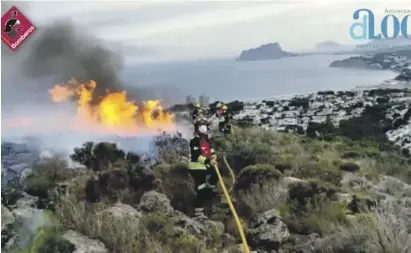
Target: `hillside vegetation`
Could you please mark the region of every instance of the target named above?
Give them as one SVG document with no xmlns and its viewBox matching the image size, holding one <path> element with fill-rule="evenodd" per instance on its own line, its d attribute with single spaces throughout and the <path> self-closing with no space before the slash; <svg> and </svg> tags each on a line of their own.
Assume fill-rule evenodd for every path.
<svg viewBox="0 0 411 253">
<path fill-rule="evenodd" d="M 219 163 L 227 185 L 231 187 L 231 180 L 223 159 L 225 155 L 236 175 L 236 181 L 231 194 L 237 210 L 242 219 L 251 248 L 260 252 L 273 252 L 290 253 L 294 252 L 337 253 L 351 252 L 378 253 L 407 253 L 411 252 L 411 207 L 411 161 L 396 150 L 386 148 L 375 140 L 354 140 L 337 136 L 331 140 L 303 137 L 293 133 L 282 133 L 250 127 L 246 128 L 235 128 L 233 134 L 227 137 L 215 137 L 214 141 L 219 158 Z M 208 219 L 196 219 L 190 218 L 194 196 L 193 186 L 187 170 L 187 165 L 181 158 L 184 154 L 187 141 L 177 136 L 165 134 L 156 139 L 159 153 L 156 161 L 143 161 L 138 155 L 121 151 L 112 143 L 87 143 L 75 150 L 71 158 L 84 165 L 84 168 L 69 168 L 67 163 L 58 158 L 44 160 L 33 168 L 33 173 L 21 183 L 2 189 L 2 248 L 5 252 L 22 253 L 45 253 L 98 252 L 133 253 L 138 252 L 160 253 L 175 252 L 187 253 L 242 252 L 239 235 L 223 197 L 207 207 Z M 32 236 L 30 240 L 19 237 L 22 227 L 18 220 L 39 219 L 27 214 L 28 210 L 38 210 L 48 221 L 30 232 Z M 3 214 L 11 213 L 15 221 L 9 221 L 5 227 Z"/>
</svg>

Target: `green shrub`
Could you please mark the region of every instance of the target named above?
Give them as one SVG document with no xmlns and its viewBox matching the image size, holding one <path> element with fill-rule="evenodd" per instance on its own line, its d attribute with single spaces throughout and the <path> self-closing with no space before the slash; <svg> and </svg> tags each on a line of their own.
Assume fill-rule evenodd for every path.
<svg viewBox="0 0 411 253">
<path fill-rule="evenodd" d="M 290 200 L 295 201 L 303 206 L 313 201 L 320 196 L 324 195 L 328 199 L 332 199 L 335 197 L 335 193 L 338 192 L 339 188 L 331 183 L 322 181 L 321 179 L 315 178 L 311 178 L 306 181 L 294 183 L 289 186 L 289 196 Z"/>
<path fill-rule="evenodd" d="M 347 221 L 345 213 L 345 207 L 343 204 L 331 201 L 319 199 L 302 206 L 298 203 L 294 202 L 289 203 L 289 208 L 282 207 L 279 211 L 291 233 L 304 234 L 318 233 L 321 235 L 328 234 L 341 224 L 345 224 Z"/>
<path fill-rule="evenodd" d="M 261 186 L 266 182 L 273 180 L 279 180 L 284 176 L 281 172 L 276 169 L 274 165 L 266 164 L 257 164 L 248 166 L 241 171 L 236 182 L 235 188 L 236 190 L 245 189 L 249 189 L 252 184 L 257 184 Z"/>
<path fill-rule="evenodd" d="M 159 184 L 161 188 L 160 191 L 167 196 L 170 200 L 172 205 L 175 209 L 183 212 L 187 214 L 191 213 L 193 209 L 193 201 L 195 197 L 194 186 L 193 186 L 191 177 L 189 175 L 188 170 L 187 163 L 180 162 L 173 164 L 160 164 L 153 166 L 154 173 L 159 181 Z"/>
<path fill-rule="evenodd" d="M 288 189 L 282 183 L 277 180 L 272 180 L 268 181 L 265 181 L 263 185 L 253 184 L 250 187 L 240 191 L 236 192 L 236 198 L 242 202 L 240 203 L 245 203 L 248 207 L 252 208 L 255 213 L 262 213 L 276 207 L 281 204 L 286 202 L 289 196 Z"/>
<path fill-rule="evenodd" d="M 344 152 L 342 155 L 341 153 L 341 158 L 344 159 L 353 159 L 362 157 L 361 153 L 360 153 L 357 151 L 348 151 Z"/>
<path fill-rule="evenodd" d="M 329 182 L 323 181 L 321 179 L 315 178 L 313 178 L 308 180 L 310 183 L 312 188 L 316 193 L 317 194 L 324 193 L 328 196 L 326 197 L 331 197 L 335 195 L 335 193 L 339 191 L 339 187 Z"/>
<path fill-rule="evenodd" d="M 309 178 L 316 177 L 324 181 L 332 183 L 338 185 L 342 178 L 341 172 L 333 163 L 333 161 L 329 161 L 323 160 L 325 161 L 315 162 L 309 162 L 302 165 L 296 173 L 295 176 L 301 178 Z"/>
<path fill-rule="evenodd" d="M 236 173 L 239 174 L 242 169 L 250 165 L 263 164 L 281 164 L 279 163 L 290 164 L 295 160 L 299 160 L 299 156 L 304 155 L 304 149 L 300 143 L 301 139 L 296 134 L 281 133 L 255 128 L 242 129 L 240 128 L 234 128 L 232 134 L 224 138 L 214 138 L 214 145 L 219 157 L 225 155 L 229 163 Z"/>
<path fill-rule="evenodd" d="M 107 170 L 110 165 L 120 160 L 125 160 L 126 155 L 124 151 L 117 148 L 117 144 L 113 143 L 105 142 L 101 142 L 96 144 L 92 142 L 85 142 L 81 148 L 75 148 L 74 153 L 69 156 L 73 161 L 77 162 L 94 171 L 98 171 Z M 130 155 L 127 157 L 133 161 L 139 160 L 135 154 L 134 155 Z"/>
<path fill-rule="evenodd" d="M 146 232 L 147 233 L 152 236 L 155 236 L 157 240 L 164 243 L 168 243 L 168 241 L 172 239 L 176 233 L 172 224 L 171 224 L 169 219 L 163 215 L 158 213 L 151 213 L 153 214 L 148 214 L 144 216 L 143 217 L 140 221 L 139 225 L 141 230 Z"/>
<path fill-rule="evenodd" d="M 339 169 L 343 171 L 351 172 L 355 172 L 360 170 L 360 166 L 355 163 L 351 162 L 345 162 L 347 163 L 343 163 L 339 165 Z"/>
<path fill-rule="evenodd" d="M 75 245 L 60 236 L 56 235 L 51 235 L 45 239 L 44 244 L 39 247 L 37 252 L 42 253 L 71 253 L 75 251 Z"/>
<path fill-rule="evenodd" d="M 18 199 L 19 199 L 24 196 L 22 186 L 18 185 L 12 185 L 8 184 L 3 186 L 2 185 L 1 194 L 1 203 L 6 206 L 8 206 L 16 204 Z"/>
<path fill-rule="evenodd" d="M 171 241 L 169 246 L 172 252 L 181 252 L 182 248 L 186 252 L 200 253 L 208 251 L 205 242 L 200 240 L 197 238 L 193 236 L 185 235 L 181 235 L 176 238 L 172 240 Z"/>
<path fill-rule="evenodd" d="M 50 189 L 55 186 L 58 182 L 62 182 L 74 177 L 77 172 L 75 170 L 67 168 L 67 162 L 58 158 L 52 158 L 35 165 L 33 168 L 33 173 L 28 176 L 25 180 L 23 184 L 27 193 L 34 196 L 38 196 L 42 198 L 47 198 Z"/>
<path fill-rule="evenodd" d="M 154 174 L 150 168 L 142 166 L 132 166 L 134 167 L 123 169 L 114 169 L 98 173 L 98 175 L 92 177 L 87 180 L 85 190 L 84 188 L 86 199 L 87 201 L 92 203 L 97 202 L 102 199 L 114 203 L 121 200 L 123 203 L 132 204 L 137 203 L 144 192 L 158 188 L 158 182 Z"/>
</svg>

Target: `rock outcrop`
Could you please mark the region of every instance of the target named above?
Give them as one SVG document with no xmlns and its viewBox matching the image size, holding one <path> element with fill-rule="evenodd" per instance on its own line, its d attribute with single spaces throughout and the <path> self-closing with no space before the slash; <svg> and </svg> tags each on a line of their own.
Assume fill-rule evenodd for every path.
<svg viewBox="0 0 411 253">
<path fill-rule="evenodd" d="M 281 58 L 286 57 L 298 56 L 298 54 L 283 51 L 279 43 L 268 43 L 270 44 L 265 44 L 260 46 L 260 47 L 250 49 L 242 51 L 240 55 L 237 59 L 237 61 L 251 61 L 266 60 L 277 59 Z"/>
<path fill-rule="evenodd" d="M 250 244 L 255 248 L 257 248 L 269 251 L 271 250 L 278 251 L 283 243 L 291 236 L 286 225 L 281 221 L 281 217 L 278 216 L 278 212 L 276 209 L 272 209 L 265 212 L 257 216 L 251 223 L 249 227 L 250 232 L 249 237 Z"/>
<path fill-rule="evenodd" d="M 29 195 L 25 193 L 18 194 L 20 198 L 10 205 L 6 206 L 2 204 L 2 249 L 11 250 L 17 247 L 22 248 L 30 244 L 30 243 L 36 235 L 39 228 L 50 223 L 49 217 L 45 214 L 43 210 L 36 208 L 38 198 Z"/>
<path fill-rule="evenodd" d="M 30 172 L 30 167 L 35 161 L 39 160 L 39 152 L 35 149 L 26 144 L 15 143 L 7 142 L 2 142 L 1 150 L 2 149 L 1 155 L 2 161 L 2 185 L 12 180 L 20 180 L 22 176 Z"/>
<path fill-rule="evenodd" d="M 149 191 L 143 195 L 137 209 L 143 211 L 143 213 L 160 213 L 165 216 L 170 218 L 171 222 L 174 224 L 176 231 L 179 231 L 180 233 L 187 234 L 199 237 L 203 235 L 208 231 L 213 231 L 213 233 L 219 236 L 222 236 L 224 232 L 224 225 L 218 222 L 212 221 L 206 218 L 191 218 L 180 212 L 175 210 L 171 205 L 170 200 L 164 195 L 160 193 L 153 191 Z"/>
<path fill-rule="evenodd" d="M 63 236 L 64 238 L 70 242 L 75 245 L 75 251 L 72 253 L 109 253 L 109 252 L 104 245 L 104 244 L 97 240 L 94 240 L 86 237 L 73 230 L 68 230 Z"/>
</svg>

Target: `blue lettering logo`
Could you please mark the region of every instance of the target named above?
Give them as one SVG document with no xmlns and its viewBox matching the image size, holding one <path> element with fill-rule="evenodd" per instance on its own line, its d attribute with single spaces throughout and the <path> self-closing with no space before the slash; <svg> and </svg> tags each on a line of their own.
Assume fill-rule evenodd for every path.
<svg viewBox="0 0 411 253">
<path fill-rule="evenodd" d="M 384 38 L 390 40 L 397 38 L 399 36 L 403 36 L 403 37 L 411 40 L 411 37 L 408 33 L 408 21 L 411 14 L 409 14 L 401 18 L 391 14 L 384 16 L 381 22 L 380 27 L 380 33 L 376 34 L 375 25 L 375 18 L 374 14 L 371 10 L 367 9 L 357 9 L 353 14 L 353 19 L 357 21 L 353 23 L 350 27 L 349 32 L 352 39 L 357 40 L 371 40 L 382 39 Z M 392 28 L 392 32 L 389 35 L 389 27 Z"/>
</svg>

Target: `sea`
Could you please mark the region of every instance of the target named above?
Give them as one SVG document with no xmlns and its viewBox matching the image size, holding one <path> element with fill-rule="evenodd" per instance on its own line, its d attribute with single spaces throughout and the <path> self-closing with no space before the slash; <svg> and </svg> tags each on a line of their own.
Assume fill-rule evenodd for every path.
<svg viewBox="0 0 411 253">
<path fill-rule="evenodd" d="M 381 71 L 331 68 L 327 66 L 333 61 L 343 59 L 350 56 L 313 55 L 311 56 L 287 58 L 267 61 L 239 62 L 229 59 L 141 64 L 130 65 L 121 72 L 121 78 L 126 87 L 135 92 L 145 93 L 148 98 L 157 98 L 163 100 L 166 105 L 171 105 L 175 103 L 184 103 L 187 95 L 197 96 L 205 95 L 210 97 L 210 101 L 217 100 L 229 101 L 238 100 L 253 100 L 309 93 L 321 90 L 345 90 L 366 85 L 376 85 L 397 75 L 390 71 Z M 119 143 L 119 147 L 125 150 L 146 153 L 150 152 L 152 136 L 138 136 L 122 141 L 115 136 L 95 136 L 89 133 L 57 131 L 51 132 L 40 126 L 36 127 L 30 125 L 26 127 L 2 128 L 2 142 L 7 141 L 22 143 L 27 143 L 27 138 L 35 138 L 33 142 L 41 150 L 51 150 L 67 157 L 72 153 L 74 147 L 79 147 L 84 141 L 98 141 L 102 138 L 106 141 L 114 140 Z M 31 89 L 26 98 L 14 98 L 21 92 L 24 96 L 24 91 L 13 85 L 4 87 L 6 80 L 2 80 L 3 84 L 2 91 L 2 121 L 10 116 L 19 117 L 31 116 L 41 119 L 40 124 L 50 125 L 59 121 L 66 113 L 65 109 L 57 106 L 41 105 L 47 94 L 46 89 Z M 39 95 L 34 104 L 33 101 L 36 90 Z M 8 107 L 3 104 L 5 98 L 9 100 Z M 187 129 L 187 137 L 192 131 Z M 13 156 L 10 161 L 16 158 Z"/>
<path fill-rule="evenodd" d="M 350 55 L 311 55 L 309 56 L 284 58 L 275 60 L 242 62 L 231 59 L 208 60 L 146 64 L 136 64 L 124 70 L 122 77 L 127 85 L 142 87 L 155 91 L 155 96 L 174 103 L 184 102 L 187 95 L 197 96 L 204 95 L 209 96 L 211 101 L 216 100 L 230 101 L 235 100 L 254 100 L 272 97 L 297 95 L 315 92 L 322 90 L 345 90 L 354 88 L 358 86 L 372 86 L 380 84 L 395 77 L 397 74 L 391 71 L 359 69 L 333 68 L 329 67 L 330 63 L 336 60 L 340 60 L 350 57 Z"/>
</svg>

